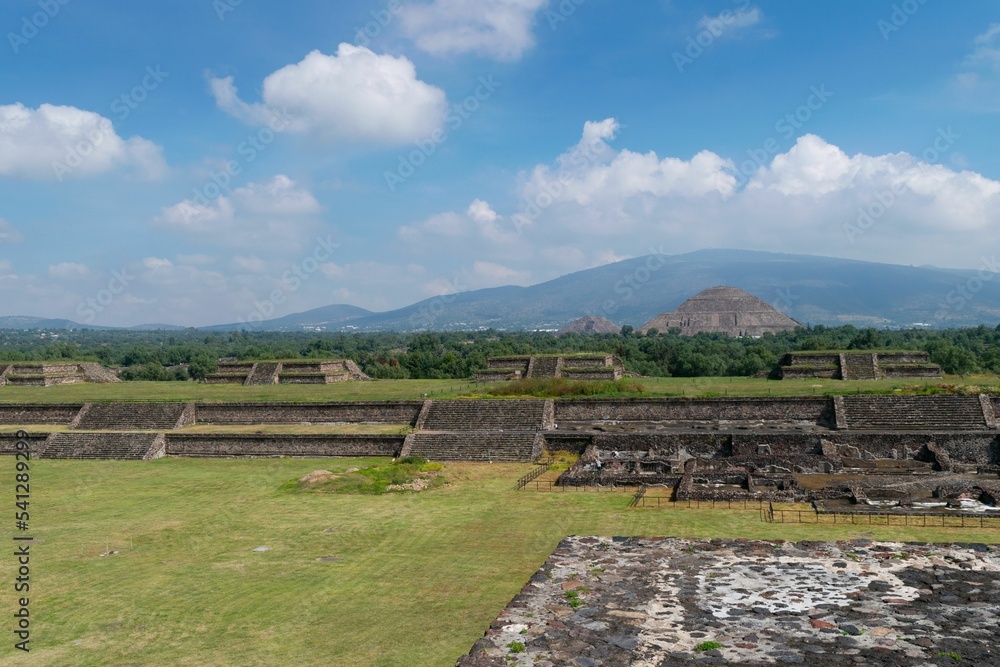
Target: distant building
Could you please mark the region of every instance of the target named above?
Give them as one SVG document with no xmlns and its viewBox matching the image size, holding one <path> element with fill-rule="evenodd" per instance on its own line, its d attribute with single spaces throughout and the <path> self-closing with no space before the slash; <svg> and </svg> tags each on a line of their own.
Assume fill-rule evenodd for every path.
<svg viewBox="0 0 1000 667">
<path fill-rule="evenodd" d="M 722 333 L 736 337 L 759 337 L 765 333 L 777 333 L 793 330 L 802 325 L 755 296 L 735 287 L 717 286 L 706 290 L 690 298 L 673 311 L 659 315 L 640 327 L 639 331 L 646 333 L 652 328 L 664 333 L 672 329 L 679 329 L 683 335 L 694 335 L 700 333 Z"/>
</svg>

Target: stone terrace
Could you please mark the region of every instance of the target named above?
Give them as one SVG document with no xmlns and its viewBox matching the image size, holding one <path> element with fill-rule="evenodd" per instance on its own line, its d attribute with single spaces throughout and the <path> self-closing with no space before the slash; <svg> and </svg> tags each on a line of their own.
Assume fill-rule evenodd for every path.
<svg viewBox="0 0 1000 667">
<path fill-rule="evenodd" d="M 529 432 L 515 433 L 465 432 L 461 433 L 424 433 L 414 434 L 408 437 L 402 453 L 407 456 L 417 456 L 437 461 L 525 462 L 531 461 L 538 458 L 542 452 L 544 440 L 541 435 Z"/>
<path fill-rule="evenodd" d="M 808 542 L 571 537 L 564 540 L 465 657 L 458 660 L 458 667 L 546 666 L 601 667 L 677 667 L 702 664 L 747 665 L 797 664 L 820 667 L 876 666 L 926 667 L 958 664 L 987 667 L 1000 666 L 1000 550 L 984 545 L 938 545 L 871 542 L 867 540 L 831 543 Z"/>
<path fill-rule="evenodd" d="M 997 426 L 988 424 L 984 409 L 984 401 L 977 396 L 930 396 L 851 395 L 843 397 L 846 425 L 850 429 L 883 429 L 906 430 L 914 429 L 963 430 L 983 430 Z"/>
<path fill-rule="evenodd" d="M 165 441 L 163 434 L 143 433 L 54 433 L 49 435 L 38 457 L 49 459 L 89 459 L 112 460 L 148 460 L 161 457 L 164 453 Z"/>
<path fill-rule="evenodd" d="M 170 403 L 115 402 L 86 404 L 72 424 L 72 428 L 83 430 L 135 431 L 153 431 L 172 430 L 194 423 L 194 404 Z"/>
<path fill-rule="evenodd" d="M 431 401 L 425 418 L 420 426 L 423 430 L 434 431 L 535 431 L 543 429 L 544 412 L 546 400 L 439 400 Z"/>
</svg>

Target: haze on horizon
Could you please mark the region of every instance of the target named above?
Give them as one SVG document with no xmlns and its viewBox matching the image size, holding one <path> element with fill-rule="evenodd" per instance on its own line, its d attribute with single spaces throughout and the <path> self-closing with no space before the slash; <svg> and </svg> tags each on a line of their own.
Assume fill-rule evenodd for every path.
<svg viewBox="0 0 1000 667">
<path fill-rule="evenodd" d="M 957 6 L 923 0 L 824 0 L 810 3 L 740 0 L 666 0 L 625 5 L 606 0 L 346 0 L 332 7 L 317 0 L 295 0 L 285 4 L 183 0 L 165 5 L 13 0 L 0 7 L 3 32 L 0 109 L 0 314 L 64 318 L 110 327 L 155 322 L 195 326 L 248 320 L 265 307 L 270 318 L 341 302 L 381 312 L 436 295 L 496 286 L 535 284 L 575 271 L 653 252 L 676 254 L 706 248 L 734 248 L 830 256 L 900 264 L 995 270 L 994 241 L 1000 220 L 1000 23 L 993 2 L 973 0 Z M 97 311 L 86 305 L 103 293 L 114 295 Z"/>
</svg>

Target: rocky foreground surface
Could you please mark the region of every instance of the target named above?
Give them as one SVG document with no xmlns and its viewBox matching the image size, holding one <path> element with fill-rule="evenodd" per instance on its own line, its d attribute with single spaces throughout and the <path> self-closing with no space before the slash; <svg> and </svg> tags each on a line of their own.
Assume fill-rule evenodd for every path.
<svg viewBox="0 0 1000 667">
<path fill-rule="evenodd" d="M 862 665 L 1000 667 L 1000 547 L 977 544 L 933 544 L 883 543 L 860 540 L 833 543 L 765 541 L 568 537 L 561 544 L 457 666 L 462 667 L 666 667 L 707 664 L 758 665 L 787 664 L 858 667 Z"/>
</svg>

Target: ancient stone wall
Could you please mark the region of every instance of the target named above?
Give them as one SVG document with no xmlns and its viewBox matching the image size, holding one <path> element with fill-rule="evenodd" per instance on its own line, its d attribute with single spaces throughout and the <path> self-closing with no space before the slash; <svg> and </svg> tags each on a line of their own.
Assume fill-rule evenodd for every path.
<svg viewBox="0 0 1000 667">
<path fill-rule="evenodd" d="M 754 397 L 750 398 L 726 398 L 606 399 L 580 400 L 578 399 L 556 400 L 556 422 L 631 421 L 661 422 L 666 421 L 711 421 L 726 420 L 741 421 L 758 420 L 799 421 L 822 424 L 833 423 L 833 399 L 826 397 L 807 398 L 797 397 Z"/>
<path fill-rule="evenodd" d="M 0 433 L 0 455 L 8 454 L 13 455 L 16 451 L 16 444 L 18 440 L 16 434 L 12 432 Z M 26 439 L 30 444 L 32 455 L 39 450 L 43 449 L 48 435 L 47 433 L 36 433 L 28 432 Z"/>
<path fill-rule="evenodd" d="M 187 435 L 171 433 L 166 437 L 166 454 L 174 456 L 199 457 L 275 457 L 279 456 L 302 457 L 373 457 L 396 456 L 402 447 L 405 436 L 381 435 L 318 435 L 228 434 Z"/>
<path fill-rule="evenodd" d="M 24 425 L 31 424 L 49 424 L 68 425 L 82 409 L 83 404 L 0 404 L 0 424 Z"/>
<path fill-rule="evenodd" d="M 196 422 L 203 424 L 250 424 L 307 422 L 312 423 L 393 423 L 413 425 L 422 406 L 423 401 L 385 401 L 381 402 L 292 403 L 199 403 L 196 407 Z"/>
</svg>

